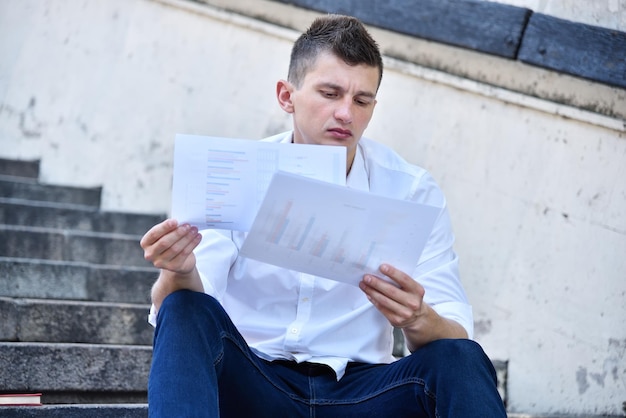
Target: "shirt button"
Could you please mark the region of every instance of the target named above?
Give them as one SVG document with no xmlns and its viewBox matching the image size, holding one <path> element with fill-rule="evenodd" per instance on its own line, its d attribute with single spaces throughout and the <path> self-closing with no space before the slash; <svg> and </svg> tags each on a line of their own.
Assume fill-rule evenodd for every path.
<svg viewBox="0 0 626 418">
<path fill-rule="evenodd" d="M 298 333 L 298 329 L 296 328 L 292 328 L 291 331 L 292 334 L 296 334 Z"/>
<path fill-rule="evenodd" d="M 304 297 L 302 300 L 302 302 L 306 302 L 305 303 L 309 301 L 309 298 L 308 297 Z"/>
</svg>

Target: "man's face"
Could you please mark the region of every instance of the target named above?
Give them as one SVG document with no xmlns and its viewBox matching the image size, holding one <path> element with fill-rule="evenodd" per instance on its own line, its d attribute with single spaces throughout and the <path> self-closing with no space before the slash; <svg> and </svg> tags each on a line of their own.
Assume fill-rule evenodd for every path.
<svg viewBox="0 0 626 418">
<path fill-rule="evenodd" d="M 294 132 L 294 142 L 304 144 L 341 145 L 347 147 L 348 169 L 353 160 L 358 142 L 371 119 L 376 102 L 375 98 L 379 80 L 379 68 L 365 65 L 350 66 L 331 53 L 323 53 L 318 56 L 315 66 L 306 75 L 299 89 L 287 82 L 279 82 L 278 87 L 279 102 L 284 110 L 293 114 Z M 281 93 L 283 98 L 288 97 L 287 101 L 281 100 Z"/>
</svg>

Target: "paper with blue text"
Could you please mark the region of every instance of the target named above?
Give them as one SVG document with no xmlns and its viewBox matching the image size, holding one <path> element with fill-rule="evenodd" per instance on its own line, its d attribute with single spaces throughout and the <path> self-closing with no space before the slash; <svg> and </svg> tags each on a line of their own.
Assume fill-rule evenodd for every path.
<svg viewBox="0 0 626 418">
<path fill-rule="evenodd" d="M 194 225 L 202 229 L 211 228 L 248 231 L 273 175 L 278 170 L 285 171 L 331 183 L 345 185 L 346 161 L 346 148 L 338 146 L 328 146 L 267 142 L 250 140 L 178 134 L 175 139 L 171 216 L 179 221 Z"/>
</svg>

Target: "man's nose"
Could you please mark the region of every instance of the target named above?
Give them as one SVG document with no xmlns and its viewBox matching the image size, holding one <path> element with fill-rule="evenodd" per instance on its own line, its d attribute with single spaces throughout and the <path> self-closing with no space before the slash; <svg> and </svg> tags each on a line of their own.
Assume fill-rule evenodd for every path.
<svg viewBox="0 0 626 418">
<path fill-rule="evenodd" d="M 335 110 L 335 118 L 344 124 L 348 124 L 352 122 L 352 102 L 345 101 L 341 101 Z"/>
</svg>

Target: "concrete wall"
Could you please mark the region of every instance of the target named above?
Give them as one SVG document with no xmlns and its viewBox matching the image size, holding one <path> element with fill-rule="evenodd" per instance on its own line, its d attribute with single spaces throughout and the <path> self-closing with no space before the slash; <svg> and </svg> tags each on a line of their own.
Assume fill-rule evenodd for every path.
<svg viewBox="0 0 626 418">
<path fill-rule="evenodd" d="M 409 160 L 429 169 L 447 193 L 454 223 L 464 282 L 475 311 L 477 338 L 492 359 L 509 360 L 508 399 L 511 412 L 619 414 L 626 397 L 626 132 L 624 121 L 563 106 L 389 58 L 376 112 L 367 135 L 393 146 Z M 176 132 L 256 139 L 289 128 L 289 118 L 278 109 L 274 96 L 275 81 L 286 74 L 289 50 L 296 32 L 190 2 L 141 0 L 75 1 L 4 0 L 0 10 L 0 158 L 41 159 L 43 182 L 85 186 L 103 186 L 103 207 L 108 210 L 162 213 L 169 211 L 173 138 Z M 531 69 L 475 55 L 474 62 L 518 80 L 534 76 Z M 588 83 L 585 90 L 616 98 L 614 106 L 623 108 L 623 92 Z M 553 74 L 544 81 L 577 82 Z"/>
</svg>

